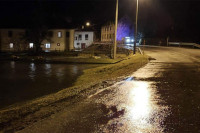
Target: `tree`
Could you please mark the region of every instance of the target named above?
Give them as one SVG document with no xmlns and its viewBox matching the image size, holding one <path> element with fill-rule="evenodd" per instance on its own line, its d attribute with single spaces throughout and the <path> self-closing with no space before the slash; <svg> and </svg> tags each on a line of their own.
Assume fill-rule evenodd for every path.
<svg viewBox="0 0 200 133">
<path fill-rule="evenodd" d="M 14 45 L 14 50 L 17 51 L 22 51 L 26 49 L 27 47 L 26 43 L 25 42 L 22 38 L 14 38 L 16 39 L 11 39 L 11 43 L 12 41 Z"/>
<path fill-rule="evenodd" d="M 43 41 L 46 40 L 50 40 L 50 37 L 48 35 L 48 28 L 44 26 L 37 26 L 39 27 L 34 27 L 26 30 L 26 32 L 24 36 L 24 40 L 28 43 L 33 43 L 34 45 L 34 50 L 35 54 L 39 54 L 37 53 L 41 52 L 41 46 Z"/>
<path fill-rule="evenodd" d="M 128 16 L 125 16 L 121 18 L 118 23 L 117 36 L 117 40 L 122 40 L 122 38 L 126 37 L 133 36 L 132 32 L 133 34 L 133 29 L 130 27 L 133 27 L 130 20 Z"/>
<path fill-rule="evenodd" d="M 32 21 L 31 22 L 32 26 L 26 29 L 26 32 L 23 38 L 24 38 L 24 40 L 28 43 L 34 43 L 34 50 L 35 54 L 39 54 L 37 53 L 41 52 L 41 46 L 43 41 L 46 40 L 50 40 L 50 37 L 48 33 L 48 29 L 46 25 L 47 25 L 46 23 L 47 19 L 45 14 L 45 10 L 44 12 L 43 9 L 42 5 L 40 1 L 39 0 L 36 6 L 36 10 L 33 13 Z"/>
</svg>

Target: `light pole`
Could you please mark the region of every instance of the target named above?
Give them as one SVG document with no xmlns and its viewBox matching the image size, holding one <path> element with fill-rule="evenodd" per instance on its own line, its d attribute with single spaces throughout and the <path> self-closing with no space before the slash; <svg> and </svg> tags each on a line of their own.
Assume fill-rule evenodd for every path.
<svg viewBox="0 0 200 133">
<path fill-rule="evenodd" d="M 136 46 L 137 38 L 137 34 L 138 30 L 137 32 L 138 28 L 137 30 L 138 26 L 137 28 L 138 22 L 138 10 L 139 0 L 137 0 L 136 9 L 136 18 L 135 31 L 135 37 L 134 46 L 134 50 L 133 54 L 136 54 Z"/>
<path fill-rule="evenodd" d="M 115 37 L 114 41 L 113 54 L 113 59 L 117 58 L 116 57 L 117 41 L 117 34 L 118 20 L 118 0 L 116 0 L 116 11 L 115 24 Z"/>
</svg>

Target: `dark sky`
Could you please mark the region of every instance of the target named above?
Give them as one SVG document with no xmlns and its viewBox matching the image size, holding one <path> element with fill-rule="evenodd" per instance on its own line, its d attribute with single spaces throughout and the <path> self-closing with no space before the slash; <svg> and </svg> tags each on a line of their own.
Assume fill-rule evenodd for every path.
<svg viewBox="0 0 200 133">
<path fill-rule="evenodd" d="M 115 0 L 0 0 L 0 27 L 3 28 L 14 27 L 21 28 L 26 27 L 30 27 L 36 23 L 44 24 L 50 27 L 75 27 L 82 25 L 87 21 L 89 21 L 98 29 L 100 29 L 100 26 L 104 24 L 108 21 L 114 21 L 115 13 Z M 143 32 L 146 37 L 161 37 L 170 36 L 175 38 L 179 38 L 183 39 L 188 40 L 200 41 L 200 0 L 139 0 L 139 31 Z M 124 16 L 128 16 L 134 25 L 135 19 L 135 0 L 119 0 L 119 18 Z"/>
</svg>

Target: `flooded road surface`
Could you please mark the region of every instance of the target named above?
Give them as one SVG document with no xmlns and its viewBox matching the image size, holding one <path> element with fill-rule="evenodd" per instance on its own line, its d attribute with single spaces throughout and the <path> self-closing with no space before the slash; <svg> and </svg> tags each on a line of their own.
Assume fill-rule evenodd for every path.
<svg viewBox="0 0 200 133">
<path fill-rule="evenodd" d="M 60 90 L 68 87 L 72 85 L 77 78 L 77 77 L 81 75 L 83 70 L 87 68 L 93 67 L 96 65 L 82 65 L 78 64 L 74 65 L 58 64 L 51 64 L 25 63 L 19 62 L 10 61 L 6 62 L 0 62 L 0 108 L 5 107 L 12 104 L 25 101 L 59 91 Z"/>
<path fill-rule="evenodd" d="M 90 96 L 83 102 L 68 107 L 63 111 L 53 115 L 30 126 L 19 132 L 26 133 L 44 132 L 55 133 L 69 132 L 70 133 L 86 133 L 91 132 L 102 133 L 196 133 L 200 132 L 200 58 L 200 50 L 173 48 L 162 48 L 156 47 L 154 48 L 145 48 L 145 53 L 152 57 L 152 59 L 149 64 L 135 72 L 135 73 L 123 81 L 117 83 L 111 87 L 105 88 Z M 189 54 L 186 53 L 193 53 Z"/>
</svg>

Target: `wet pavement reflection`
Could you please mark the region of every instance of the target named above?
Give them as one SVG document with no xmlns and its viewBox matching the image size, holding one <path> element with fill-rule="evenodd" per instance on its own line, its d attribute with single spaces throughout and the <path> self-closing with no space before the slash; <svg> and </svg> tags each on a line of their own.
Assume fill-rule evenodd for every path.
<svg viewBox="0 0 200 133">
<path fill-rule="evenodd" d="M 200 119 L 200 100 L 199 96 L 200 92 L 200 82 L 199 84 L 200 76 L 199 65 L 190 63 L 159 63 L 151 62 L 143 68 L 139 70 L 132 75 L 133 77 L 128 78 L 124 81 L 121 82 L 110 88 L 109 87 L 110 91 L 106 91 L 96 95 L 97 103 L 102 103 L 108 108 L 114 106 L 116 107 L 118 111 L 123 110 L 125 112 L 121 116 L 108 121 L 107 124 L 101 125 L 100 132 L 113 132 L 144 133 L 183 133 L 188 132 L 195 133 L 200 132 Z M 102 95 L 106 95 L 105 97 L 99 98 Z M 143 77 L 144 71 L 145 75 Z"/>
<path fill-rule="evenodd" d="M 161 99 L 157 89 L 156 82 L 154 81 L 145 81 L 144 78 L 141 80 L 135 80 L 140 78 L 141 70 L 139 70 L 133 75 L 136 76 L 136 75 L 139 77 L 130 77 L 123 81 L 108 89 L 111 89 L 107 96 L 102 98 L 96 98 L 99 99 L 95 102 L 104 104 L 108 107 L 116 106 L 114 107 L 116 107 L 118 111 L 124 110 L 124 114 L 123 114 L 118 118 L 112 118 L 114 119 L 108 121 L 107 124 L 103 125 L 100 126 L 101 131 L 99 132 L 118 132 L 123 133 L 121 132 L 140 133 L 159 133 L 164 132 L 165 128 L 164 122 L 166 117 L 170 114 L 170 110 L 169 106 L 160 103 L 165 102 Z M 149 76 L 146 72 L 146 76 L 148 77 L 153 76 L 151 72 L 150 71 Z M 142 70 L 148 69 L 151 66 L 147 65 L 144 69 L 143 67 Z M 97 95 L 93 97 L 98 97 L 103 94 L 97 94 Z M 153 73 L 156 75 L 156 72 Z"/>
</svg>

